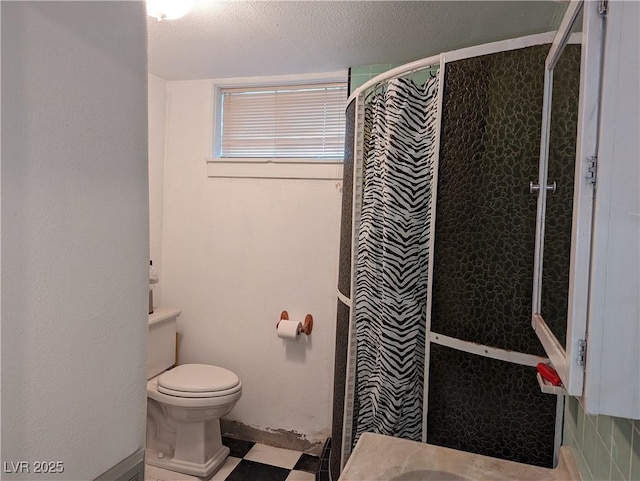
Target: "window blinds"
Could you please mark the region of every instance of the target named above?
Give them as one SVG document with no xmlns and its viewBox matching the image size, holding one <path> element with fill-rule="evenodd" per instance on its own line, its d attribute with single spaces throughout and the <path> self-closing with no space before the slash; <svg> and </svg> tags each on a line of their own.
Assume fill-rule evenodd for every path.
<svg viewBox="0 0 640 481">
<path fill-rule="evenodd" d="M 347 96 L 347 88 L 345 84 L 322 84 L 265 88 L 243 89 L 225 88 L 221 90 L 222 104 L 221 148 L 219 157 L 240 158 L 297 158 L 342 161 L 344 149 L 345 116 L 344 112 Z"/>
</svg>

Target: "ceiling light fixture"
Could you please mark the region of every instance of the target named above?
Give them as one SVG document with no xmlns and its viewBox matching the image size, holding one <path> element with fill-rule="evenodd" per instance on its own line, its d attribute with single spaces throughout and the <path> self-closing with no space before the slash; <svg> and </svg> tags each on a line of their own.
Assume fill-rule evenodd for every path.
<svg viewBox="0 0 640 481">
<path fill-rule="evenodd" d="M 188 13 L 192 6 L 192 0 L 146 0 L 147 15 L 158 19 L 158 21 L 176 19 L 182 17 Z"/>
</svg>

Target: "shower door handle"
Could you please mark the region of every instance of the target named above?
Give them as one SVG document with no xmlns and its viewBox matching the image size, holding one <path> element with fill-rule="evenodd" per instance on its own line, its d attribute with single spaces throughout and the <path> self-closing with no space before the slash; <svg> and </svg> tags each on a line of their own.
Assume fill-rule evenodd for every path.
<svg viewBox="0 0 640 481">
<path fill-rule="evenodd" d="M 529 185 L 529 189 L 531 194 L 535 193 L 537 194 L 540 190 L 540 185 L 531 181 Z M 546 190 L 551 193 L 555 193 L 557 189 L 556 181 L 546 186 Z"/>
</svg>

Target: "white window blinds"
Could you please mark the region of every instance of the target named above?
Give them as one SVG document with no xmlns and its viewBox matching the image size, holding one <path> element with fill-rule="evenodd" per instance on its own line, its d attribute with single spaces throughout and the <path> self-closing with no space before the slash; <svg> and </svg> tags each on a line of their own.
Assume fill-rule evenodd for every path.
<svg viewBox="0 0 640 481">
<path fill-rule="evenodd" d="M 343 159 L 345 122 L 344 112 L 347 96 L 346 84 L 333 84 L 309 85 L 246 89 L 221 88 L 222 110 L 220 158 L 295 158 L 339 161 Z"/>
</svg>

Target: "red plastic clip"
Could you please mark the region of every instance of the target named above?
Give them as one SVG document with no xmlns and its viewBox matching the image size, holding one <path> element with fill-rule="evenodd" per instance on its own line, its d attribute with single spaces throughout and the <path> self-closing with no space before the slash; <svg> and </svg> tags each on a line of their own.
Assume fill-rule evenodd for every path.
<svg viewBox="0 0 640 481">
<path fill-rule="evenodd" d="M 551 365 L 543 363 L 538 363 L 536 367 L 542 378 L 550 383 L 555 386 L 560 386 L 562 383 L 561 379 L 557 372 Z"/>
</svg>

